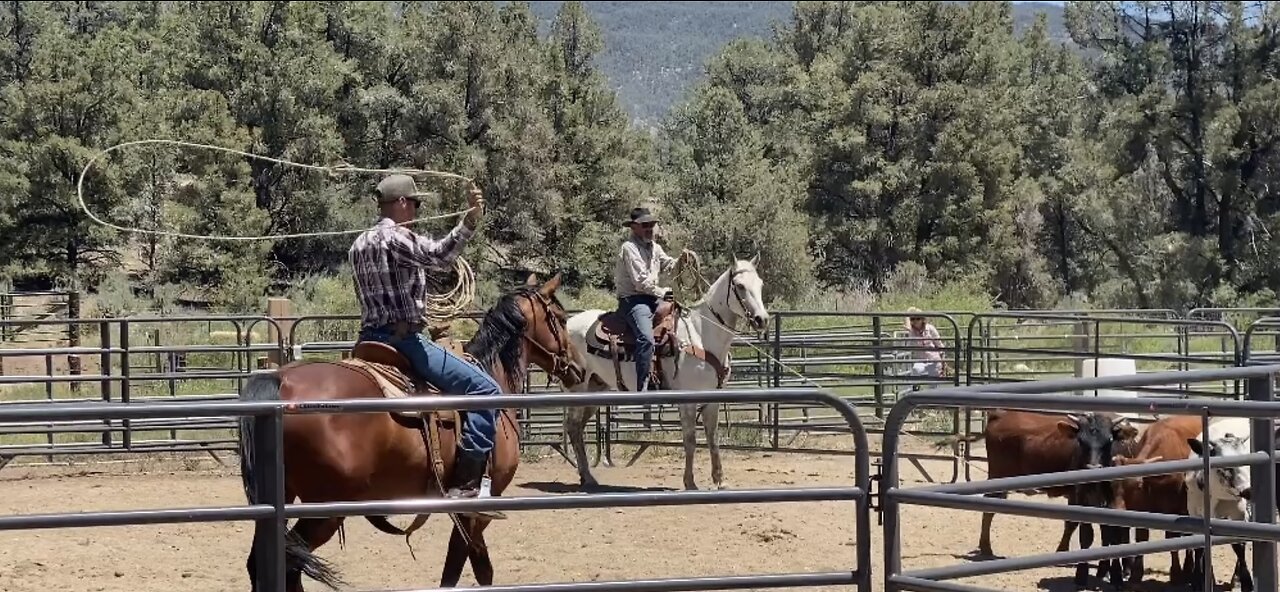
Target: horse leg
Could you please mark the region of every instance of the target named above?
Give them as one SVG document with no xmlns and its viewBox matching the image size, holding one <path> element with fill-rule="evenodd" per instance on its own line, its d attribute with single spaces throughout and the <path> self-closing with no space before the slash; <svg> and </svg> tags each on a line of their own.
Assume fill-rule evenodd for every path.
<svg viewBox="0 0 1280 592">
<path fill-rule="evenodd" d="M 696 451 L 696 436 L 697 406 L 690 404 L 679 405 L 685 456 L 684 485 L 686 490 L 696 490 L 697 486 L 694 477 L 694 462 Z"/>
<path fill-rule="evenodd" d="M 585 428 L 596 409 L 595 407 L 571 407 L 565 410 L 564 426 L 569 438 L 573 452 L 581 486 L 586 487 L 596 487 L 598 483 L 590 471 L 585 444 Z"/>
<path fill-rule="evenodd" d="M 479 585 L 484 586 L 489 586 L 493 584 L 494 570 L 482 529 L 477 527 L 472 537 L 472 544 L 468 549 L 468 553 L 474 574 Z"/>
<path fill-rule="evenodd" d="M 712 479 L 716 489 L 723 489 L 723 475 L 719 444 L 717 439 L 718 415 L 720 405 L 716 402 L 708 405 L 703 409 L 702 416 L 703 425 L 710 453 L 712 469 Z"/>
<path fill-rule="evenodd" d="M 1075 532 L 1079 525 L 1079 523 L 1071 521 L 1066 521 L 1064 524 L 1064 530 L 1059 544 L 1057 548 L 1057 552 L 1067 552 L 1070 548 L 1070 538 Z"/>
<path fill-rule="evenodd" d="M 251 544 L 251 549 L 248 557 L 246 566 L 251 586 L 251 592 L 257 592 L 258 588 L 258 577 L 256 561 L 256 550 L 259 545 L 260 537 L 264 536 L 263 529 L 261 521 L 256 521 L 255 524 L 253 540 Z"/>
<path fill-rule="evenodd" d="M 256 592 L 258 588 L 258 578 L 256 560 L 256 550 L 259 544 L 260 537 L 265 536 L 264 529 L 264 523 L 260 521 L 255 521 L 254 534 L 249 555 L 246 563 L 246 567 L 249 577 L 252 591 Z M 286 486 L 285 499 L 287 504 L 292 504 L 298 501 L 296 497 Z"/>
<path fill-rule="evenodd" d="M 344 518 L 314 518 L 310 519 L 300 519 L 291 530 L 288 536 L 293 537 L 304 546 L 307 551 L 314 551 L 328 542 L 337 532 L 343 522 Z M 286 591 L 291 592 L 303 592 L 301 577 L 311 567 L 295 562 L 288 562 L 286 569 Z"/>
<path fill-rule="evenodd" d="M 441 587 L 456 587 L 459 581 L 469 553 L 466 543 L 461 531 L 455 522 L 449 541 L 446 558 L 443 566 L 441 578 Z M 468 519 L 461 519 L 463 523 Z"/>
</svg>

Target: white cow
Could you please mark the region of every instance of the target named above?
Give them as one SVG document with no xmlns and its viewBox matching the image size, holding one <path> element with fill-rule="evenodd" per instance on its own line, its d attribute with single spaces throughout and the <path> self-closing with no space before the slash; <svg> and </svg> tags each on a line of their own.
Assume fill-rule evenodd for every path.
<svg viewBox="0 0 1280 592">
<path fill-rule="evenodd" d="M 1203 468 L 1188 472 L 1186 476 L 1188 511 L 1190 517 L 1203 518 L 1205 496 L 1209 495 L 1212 518 L 1247 521 L 1251 516 L 1251 482 L 1250 467 L 1214 467 L 1207 477 Z M 1224 418 L 1210 421 L 1207 443 L 1209 457 L 1227 457 L 1249 454 L 1251 450 L 1251 421 L 1243 418 Z M 1251 592 L 1254 586 L 1246 561 L 1244 543 L 1231 544 L 1237 559 L 1232 579 L 1233 584 L 1238 579 L 1242 591 Z M 1193 553 L 1194 557 L 1191 581 L 1193 590 L 1200 590 L 1205 578 L 1203 549 L 1195 549 Z M 1194 438 L 1188 439 L 1192 459 L 1203 458 L 1206 454 L 1200 433 Z"/>
</svg>

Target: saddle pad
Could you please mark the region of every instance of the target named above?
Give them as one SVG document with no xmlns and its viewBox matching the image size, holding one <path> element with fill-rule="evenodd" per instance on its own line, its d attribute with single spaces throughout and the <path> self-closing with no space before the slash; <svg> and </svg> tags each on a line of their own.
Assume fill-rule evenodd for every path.
<svg viewBox="0 0 1280 592">
<path fill-rule="evenodd" d="M 390 399 L 405 398 L 412 396 L 427 396 L 440 394 L 440 390 L 428 383 L 424 383 L 420 388 L 416 388 L 411 379 L 406 375 L 393 366 L 371 362 L 358 358 L 350 358 L 336 363 L 347 366 L 364 373 L 377 383 L 383 396 Z M 414 418 L 423 418 L 423 411 L 401 411 L 395 413 L 402 416 Z"/>
<path fill-rule="evenodd" d="M 410 378 L 394 366 L 374 362 L 354 357 L 339 361 L 338 364 L 350 367 L 368 374 L 379 386 L 384 397 L 393 399 L 409 397 L 410 393 L 416 390 Z"/>
</svg>

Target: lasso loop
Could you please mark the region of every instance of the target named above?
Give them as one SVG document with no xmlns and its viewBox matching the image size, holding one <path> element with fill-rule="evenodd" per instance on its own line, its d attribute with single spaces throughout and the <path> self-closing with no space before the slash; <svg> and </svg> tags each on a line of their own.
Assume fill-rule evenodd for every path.
<svg viewBox="0 0 1280 592">
<path fill-rule="evenodd" d="M 258 155 L 231 148 L 175 140 L 149 139 L 121 143 L 103 150 L 88 160 L 77 181 L 77 197 L 80 208 L 92 221 L 106 227 L 125 232 L 181 238 L 227 241 L 250 241 L 290 239 L 361 234 L 365 229 L 334 231 L 323 231 L 287 234 L 250 236 L 200 235 L 169 231 L 125 227 L 111 223 L 100 218 L 89 209 L 84 199 L 84 182 L 88 172 L 97 160 L 109 153 L 122 148 L 146 144 L 163 144 L 206 149 L 225 152 L 293 167 L 329 173 L 366 173 L 428 175 L 452 178 L 473 184 L 473 179 L 454 173 L 420 169 L 375 169 L 355 167 L 345 163 L 335 166 L 327 166 L 304 164 L 266 156 Z M 472 208 L 441 215 L 420 218 L 397 224 L 401 226 L 426 221 L 453 218 L 470 212 Z"/>
<path fill-rule="evenodd" d="M 421 169 L 376 169 L 356 167 L 347 163 L 331 166 L 304 164 L 224 147 L 177 140 L 149 139 L 126 142 L 106 148 L 90 158 L 77 179 L 77 199 L 80 208 L 90 220 L 102 226 L 125 232 L 179 238 L 221 241 L 245 241 L 276 240 L 363 234 L 367 229 L 250 236 L 206 235 L 120 226 L 99 218 L 88 207 L 84 197 L 84 180 L 95 162 L 112 151 L 145 144 L 157 144 L 213 150 L 276 163 L 286 166 L 324 172 L 331 176 L 336 173 L 405 174 L 413 176 L 429 175 L 456 179 L 474 185 L 474 179 L 454 173 Z M 474 271 L 460 255 L 454 261 L 454 269 L 458 275 L 457 283 L 442 294 L 428 294 L 425 304 L 431 319 L 448 320 L 469 309 L 475 297 Z M 458 217 L 469 213 L 473 208 L 455 212 L 420 218 L 396 224 L 402 226 L 420 222 Z"/>
</svg>

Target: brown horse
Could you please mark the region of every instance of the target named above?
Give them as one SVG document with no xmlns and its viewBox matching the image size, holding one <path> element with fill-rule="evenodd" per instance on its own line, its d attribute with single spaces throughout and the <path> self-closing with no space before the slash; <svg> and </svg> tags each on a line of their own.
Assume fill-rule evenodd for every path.
<svg viewBox="0 0 1280 592">
<path fill-rule="evenodd" d="M 368 413 L 346 414 L 284 414 L 283 431 L 286 503 L 382 500 L 441 495 L 453 466 L 458 412 L 433 412 L 426 424 L 416 414 Z M 568 385 L 576 385 L 584 376 L 565 329 L 567 314 L 554 295 L 560 281 L 559 274 L 540 287 L 530 275 L 529 283 L 502 297 L 486 314 L 477 333 L 464 350 L 499 383 L 504 393 L 521 392 L 530 361 Z M 359 366 L 344 362 L 298 361 L 272 372 L 253 376 L 245 383 L 240 400 L 314 401 L 382 397 L 384 385 Z M 334 589 L 340 584 L 335 570 L 312 552 L 330 540 L 343 524 L 343 518 L 300 518 L 287 535 L 286 587 L 289 592 L 302 592 L 302 573 Z M 491 518 L 480 516 L 456 516 L 441 577 L 442 587 L 456 586 L 468 557 L 480 585 L 492 585 L 493 570 L 483 532 Z M 519 432 L 515 413 L 506 408 L 498 413 L 495 443 L 490 468 L 493 495 L 499 495 L 511 483 L 519 461 Z M 242 477 L 250 504 L 257 503 L 252 420 L 242 420 L 240 446 Z M 357 359 L 392 358 L 391 365 L 407 368 L 390 350 L 364 344 L 356 346 Z M 379 515 L 365 517 L 382 532 L 405 535 Z M 254 591 L 258 589 L 255 556 L 251 551 L 247 566 Z M 268 521 L 260 521 L 255 528 L 255 549 L 260 536 L 267 536 Z"/>
</svg>

